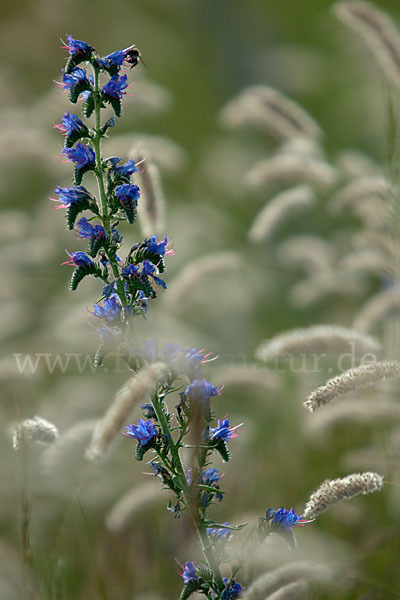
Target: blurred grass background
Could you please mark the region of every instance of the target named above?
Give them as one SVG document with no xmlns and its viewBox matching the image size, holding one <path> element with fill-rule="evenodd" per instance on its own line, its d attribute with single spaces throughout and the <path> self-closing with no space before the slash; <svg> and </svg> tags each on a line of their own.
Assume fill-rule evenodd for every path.
<svg viewBox="0 0 400 600">
<path fill-rule="evenodd" d="M 254 131 L 227 132 L 218 125 L 217 115 L 222 106 L 246 86 L 260 83 L 276 87 L 305 107 L 325 130 L 324 143 L 328 158 L 349 147 L 364 151 L 385 168 L 388 143 L 385 127 L 387 91 L 363 46 L 331 15 L 332 2 L 178 0 L 137 2 L 23 0 L 1 6 L 0 39 L 0 169 L 2 260 L 2 412 L 0 528 L 0 596 L 6 600 L 21 599 L 18 463 L 10 444 L 10 429 L 16 420 L 38 414 L 55 422 L 62 433 L 83 420 L 88 424 L 100 416 L 128 374 L 60 372 L 18 376 L 12 353 L 93 351 L 96 341 L 88 332 L 86 308 L 97 298 L 97 288 L 86 282 L 75 295 L 68 291 L 68 267 L 59 267 L 67 250 L 83 249 L 65 229 L 61 213 L 52 210 L 48 199 L 57 185 L 69 185 L 70 168 L 60 163 L 61 140 L 51 127 L 69 107 L 66 98 L 51 90 L 53 80 L 58 80 L 65 56 L 58 41 L 69 33 L 95 46 L 102 55 L 136 43 L 146 63 L 132 71 L 135 93 L 111 137 L 120 135 L 126 151 L 137 134 L 163 136 L 176 143 L 177 161 L 159 158 L 167 206 L 167 232 L 172 236 L 177 256 L 168 260 L 167 283 L 192 259 L 217 251 L 232 250 L 241 255 L 241 268 L 204 283 L 191 300 L 171 308 L 162 297 L 151 305 L 147 322 L 138 324 L 137 335 L 175 341 L 218 353 L 220 365 L 251 364 L 258 343 L 277 332 L 321 322 L 350 323 L 361 303 L 381 284 L 372 277 L 357 298 L 329 297 L 309 307 L 295 308 L 288 299 L 288 290 L 298 279 L 298 272 L 279 266 L 273 244 L 251 247 L 246 235 L 254 217 L 267 199 L 265 193 L 248 194 L 239 183 L 254 161 L 270 153 L 275 146 L 266 136 Z M 141 509 L 118 535 L 108 532 L 103 521 L 112 506 L 133 484 L 142 485 L 144 466 L 132 460 L 133 447 L 123 440 L 105 464 L 85 465 L 82 457 L 88 433 L 50 469 L 43 468 L 42 450 L 29 457 L 32 554 L 28 576 L 32 599 L 176 599 L 180 586 L 175 558 L 181 562 L 194 558 L 197 551 L 184 519 L 175 522 L 165 511 L 166 498 Z M 262 515 L 268 505 L 294 507 L 297 513 L 321 481 L 348 473 L 341 459 L 349 451 L 367 446 L 383 448 L 387 458 L 386 480 L 397 475 L 396 458 L 386 443 L 391 426 L 375 422 L 343 424 L 332 429 L 323 437 L 309 437 L 301 402 L 319 381 L 287 372 L 279 390 L 229 385 L 218 403 L 219 417 L 228 412 L 232 422 L 246 422 L 239 439 L 232 443 L 233 461 L 224 467 L 227 498 L 213 513 L 217 519 L 238 521 Z M 399 598 L 398 489 L 394 486 L 377 497 L 354 501 L 354 510 L 328 514 L 299 535 L 301 557 L 319 559 L 344 570 L 334 586 L 311 591 L 311 598 Z M 281 236 L 313 232 L 328 238 L 356 226 L 351 218 L 331 219 L 321 205 L 308 218 L 291 221 Z M 378 2 L 380 7 L 400 19 L 397 1 Z M 270 556 L 254 567 L 254 572 L 276 566 Z M 155 85 L 144 99 L 140 97 L 145 81 Z M 124 233 L 136 242 L 141 234 L 133 229 Z"/>
</svg>

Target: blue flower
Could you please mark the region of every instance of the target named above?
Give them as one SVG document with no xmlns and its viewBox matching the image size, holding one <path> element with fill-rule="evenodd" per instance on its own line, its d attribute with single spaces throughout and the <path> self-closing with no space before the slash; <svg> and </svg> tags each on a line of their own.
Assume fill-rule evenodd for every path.
<svg viewBox="0 0 400 600">
<path fill-rule="evenodd" d="M 111 282 L 105 286 L 104 287 L 102 292 L 104 296 L 108 298 L 109 297 L 115 292 L 116 286 L 115 282 Z"/>
<path fill-rule="evenodd" d="M 223 499 L 223 495 L 218 486 L 217 483 L 221 478 L 223 476 L 220 476 L 217 469 L 213 468 L 206 468 L 201 475 L 201 482 L 202 484 L 210 487 L 215 488 L 215 491 L 207 490 L 203 490 L 200 498 L 202 506 L 208 507 L 214 495 L 219 502 Z"/>
<path fill-rule="evenodd" d="M 205 379 L 201 380 L 195 379 L 185 390 L 184 394 L 189 401 L 205 403 L 210 397 L 220 394 L 222 390 L 206 380 Z"/>
<path fill-rule="evenodd" d="M 83 216 L 78 222 L 76 232 L 78 236 L 85 239 L 102 238 L 108 237 L 105 230 L 103 226 L 97 225 L 93 227 L 89 221 Z"/>
<path fill-rule="evenodd" d="M 199 582 L 199 578 L 196 572 L 196 569 L 193 562 L 191 561 L 187 561 L 181 574 L 181 576 L 183 579 L 185 584 L 192 583 L 197 583 Z"/>
<path fill-rule="evenodd" d="M 81 251 L 76 251 L 78 252 L 74 252 L 69 256 L 71 256 L 70 260 L 64 262 L 63 264 L 73 265 L 77 267 L 86 266 L 94 266 L 94 264 L 90 257 L 88 255 Z"/>
<path fill-rule="evenodd" d="M 115 188 L 115 196 L 119 199 L 122 206 L 126 203 L 133 201 L 135 206 L 137 205 L 137 201 L 140 196 L 140 191 L 138 185 L 128 184 L 121 184 Z"/>
<path fill-rule="evenodd" d="M 76 232 L 79 238 L 80 237 L 86 239 L 91 239 L 89 238 L 95 237 L 96 233 L 95 227 L 92 226 L 88 220 L 84 217 L 78 221 Z"/>
<path fill-rule="evenodd" d="M 237 598 L 242 590 L 243 589 L 241 585 L 233 580 L 229 581 L 227 577 L 223 578 L 223 582 L 226 586 L 224 590 L 221 595 L 221 600 L 233 600 Z"/>
<path fill-rule="evenodd" d="M 206 528 L 206 532 L 209 537 L 216 538 L 220 540 L 226 541 L 230 541 L 231 540 L 233 536 L 232 531 L 228 528 L 229 526 L 227 522 L 226 521 L 223 525 L 227 526 L 227 528 Z"/>
<path fill-rule="evenodd" d="M 120 77 L 117 75 L 113 76 L 102 88 L 102 93 L 107 96 L 114 98 L 120 98 L 126 93 L 125 91 L 128 86 L 127 81 L 127 75 L 125 74 Z"/>
<path fill-rule="evenodd" d="M 93 49 L 90 45 L 83 41 L 74 39 L 72 35 L 68 35 L 67 38 L 68 44 L 62 48 L 68 51 L 70 55 L 90 55 Z"/>
<path fill-rule="evenodd" d="M 139 440 L 142 446 L 144 446 L 152 440 L 157 434 L 157 430 L 151 418 L 146 421 L 139 419 L 137 425 L 129 424 L 126 428 L 124 434 L 129 437 Z"/>
<path fill-rule="evenodd" d="M 142 275 L 149 276 L 151 276 L 156 284 L 161 286 L 164 290 L 167 287 L 165 283 L 161 278 L 156 275 L 154 275 L 156 269 L 155 268 L 147 259 L 143 260 L 142 267 Z"/>
<path fill-rule="evenodd" d="M 290 531 L 292 526 L 303 526 L 307 523 L 312 521 L 302 521 L 302 515 L 298 515 L 294 513 L 294 509 L 292 508 L 288 510 L 282 507 L 275 512 L 273 508 L 269 508 L 266 513 L 266 520 L 271 522 L 271 526 L 279 526 L 283 527 L 286 531 Z"/>
<path fill-rule="evenodd" d="M 155 268 L 148 260 L 144 260 L 142 264 L 142 274 L 147 276 L 151 276 L 155 271 Z"/>
<path fill-rule="evenodd" d="M 123 62 L 125 58 L 125 54 L 124 50 L 118 50 L 104 57 L 105 59 L 114 65 L 118 67 L 122 66 Z"/>
<path fill-rule="evenodd" d="M 94 309 L 92 313 L 95 316 L 101 318 L 106 318 L 110 323 L 121 311 L 121 306 L 117 295 L 114 294 L 104 300 L 104 305 L 94 304 Z"/>
<path fill-rule="evenodd" d="M 80 86 L 87 89 L 91 87 L 91 83 L 90 79 L 87 74 L 86 70 L 80 67 L 76 67 L 69 73 L 63 73 L 63 84 L 59 84 L 66 90 L 71 90 L 77 86 Z"/>
<path fill-rule="evenodd" d="M 167 236 L 165 236 L 164 240 L 159 240 L 155 234 L 154 236 L 147 240 L 146 239 L 147 244 L 147 248 L 150 253 L 159 254 L 162 258 L 167 254 L 171 255 L 176 254 L 172 248 L 168 248 L 168 243 Z"/>
<path fill-rule="evenodd" d="M 201 480 L 204 485 L 212 486 L 212 484 L 217 482 L 222 478 L 219 474 L 217 469 L 208 467 L 204 470 L 201 476 Z"/>
<path fill-rule="evenodd" d="M 135 276 L 138 274 L 139 268 L 137 265 L 130 264 L 122 268 L 122 275 L 126 277 Z"/>
<path fill-rule="evenodd" d="M 91 147 L 78 142 L 74 148 L 65 148 L 61 151 L 67 158 L 75 164 L 78 169 L 89 169 L 95 167 L 95 153 Z"/>
<path fill-rule="evenodd" d="M 55 208 L 69 207 L 72 204 L 79 202 L 83 200 L 91 200 L 92 198 L 91 194 L 82 186 L 75 186 L 73 187 L 64 187 L 66 188 L 58 187 L 55 190 L 55 194 L 59 195 L 59 199 L 54 201 L 59 201 L 61 204 Z"/>
<path fill-rule="evenodd" d="M 143 311 L 145 313 L 147 312 L 149 299 L 148 298 L 142 290 L 139 290 L 138 293 L 137 298 L 137 302 L 139 305 L 139 306 Z"/>
<path fill-rule="evenodd" d="M 54 127 L 62 133 L 69 137 L 72 133 L 76 134 L 79 133 L 81 137 L 87 136 L 88 132 L 87 126 L 83 123 L 79 117 L 66 111 L 61 120 L 61 124 L 56 124 Z"/>
<path fill-rule="evenodd" d="M 236 430 L 240 425 L 238 425 L 233 428 L 229 428 L 230 423 L 228 419 L 218 420 L 218 424 L 216 428 L 210 428 L 209 432 L 211 440 L 221 439 L 226 442 L 230 439 L 237 437 L 238 434 Z"/>
<path fill-rule="evenodd" d="M 127 177 L 131 176 L 133 173 L 138 172 L 138 168 L 136 167 L 135 162 L 132 158 L 122 165 L 118 166 L 113 166 L 112 168 L 115 174 L 118 174 L 122 176 Z"/>
</svg>

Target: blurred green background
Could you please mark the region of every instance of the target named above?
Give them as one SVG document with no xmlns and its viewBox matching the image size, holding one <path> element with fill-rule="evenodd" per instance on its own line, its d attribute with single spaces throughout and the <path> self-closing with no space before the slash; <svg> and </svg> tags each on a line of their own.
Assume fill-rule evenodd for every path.
<svg viewBox="0 0 400 600">
<path fill-rule="evenodd" d="M 184 519 L 175 522 L 165 510 L 166 498 L 140 507 L 121 532 L 111 533 L 104 524 L 111 506 L 133 485 L 142 486 L 144 466 L 132 460 L 133 449 L 123 440 L 104 464 L 87 466 L 82 458 L 93 421 L 101 415 L 129 373 L 80 373 L 75 369 L 18 375 L 13 353 L 93 352 L 96 345 L 85 310 L 98 298 L 97 287 L 85 283 L 77 293 L 68 292 L 69 267 L 60 267 L 67 250 L 82 249 L 48 200 L 57 185 L 69 185 L 70 169 L 59 161 L 62 140 L 51 128 L 69 108 L 67 100 L 51 87 L 66 59 L 58 41 L 69 33 L 93 45 L 102 55 L 136 43 L 147 66 L 139 65 L 129 77 L 136 82 L 122 119 L 109 138 L 118 138 L 109 153 L 125 155 L 138 136 L 153 139 L 167 204 L 166 232 L 172 237 L 177 255 L 168 261 L 167 284 L 191 261 L 215 252 L 232 251 L 240 258 L 240 266 L 199 282 L 172 306 L 162 297 L 149 308 L 148 321 L 137 325 L 137 340 L 153 337 L 219 353 L 219 366 L 253 365 L 254 352 L 261 340 L 281 331 L 322 322 L 350 324 L 360 305 L 382 284 L 382 277 L 368 277 L 356 296 L 332 295 L 302 308 L 291 305 L 289 291 L 299 278 L 299 271 L 278 264 L 275 242 L 252 247 L 246 236 L 252 221 L 269 197 L 264 191 L 248 193 L 240 182 L 255 161 L 274 152 L 277 144 L 257 130 L 228 131 L 219 125 L 218 112 L 247 85 L 263 84 L 278 88 L 312 114 L 324 131 L 323 146 L 330 161 L 345 147 L 366 152 L 386 173 L 388 154 L 387 88 L 361 42 L 333 17 L 330 1 L 197 0 L 97 1 L 23 0 L 1 5 L 0 38 L 0 171 L 2 260 L 1 321 L 3 336 L 0 375 L 3 389 L 0 494 L 0 597 L 5 600 L 22 599 L 20 558 L 21 482 L 18 461 L 11 448 L 10 433 L 17 420 L 38 414 L 56 423 L 62 433 L 83 422 L 82 439 L 48 465 L 40 449 L 29 457 L 28 495 L 31 512 L 32 556 L 29 561 L 27 597 L 38 599 L 170 599 L 178 597 L 180 586 L 176 562 L 196 558 L 197 548 Z M 341 458 L 355 448 L 376 447 L 386 459 L 384 479 L 400 481 L 396 452 L 386 440 L 395 423 L 372 421 L 336 425 L 323 436 L 308 433 L 301 403 L 309 392 L 326 378 L 331 362 L 320 377 L 284 373 L 278 384 L 228 385 L 218 404 L 218 414 L 246 424 L 239 439 L 232 443 L 233 461 L 224 467 L 227 498 L 214 512 L 216 519 L 238 521 L 257 519 L 269 505 L 295 507 L 297 513 L 321 481 L 351 472 Z M 300 548 L 295 556 L 278 544 L 283 563 L 300 558 L 322 561 L 343 574 L 332 583 L 311 590 L 310 598 L 399 598 L 399 522 L 397 486 L 386 486 L 380 496 L 355 500 L 354 508 L 327 515 L 299 536 Z M 340 245 L 359 224 L 352 216 L 331 217 L 323 200 L 313 212 L 286 225 L 279 239 L 298 234 L 317 234 Z M 250 569 L 249 577 L 281 564 L 267 553 Z M 397 1 L 378 2 L 380 7 L 400 19 Z M 129 240 L 138 241 L 139 229 L 124 231 Z M 392 320 L 380 330 L 383 337 L 392 328 Z M 398 402 L 394 385 L 390 397 Z"/>
</svg>

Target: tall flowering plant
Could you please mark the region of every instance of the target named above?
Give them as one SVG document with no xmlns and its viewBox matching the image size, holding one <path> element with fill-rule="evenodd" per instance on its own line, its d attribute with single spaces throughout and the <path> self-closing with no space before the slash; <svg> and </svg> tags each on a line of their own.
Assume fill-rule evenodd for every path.
<svg viewBox="0 0 400 600">
<path fill-rule="evenodd" d="M 126 340 L 126 336 L 134 316 L 145 313 L 150 300 L 156 297 L 157 289 L 167 287 L 160 275 L 165 270 L 164 257 L 174 251 L 169 247 L 167 238 L 159 239 L 155 236 L 132 246 L 124 260 L 117 254 L 124 238 L 118 228 L 121 221 L 135 223 L 137 203 L 140 197 L 139 187 L 132 182 L 132 177 L 139 169 L 134 160 L 123 161 L 118 157 L 102 158 L 101 142 L 115 123 L 114 116 L 102 121 L 102 111 L 110 105 L 116 118 L 121 116 L 122 100 L 128 86 L 126 73 L 121 74 L 124 66 L 135 67 L 141 55 L 135 45 L 100 58 L 92 46 L 69 35 L 65 47 L 69 57 L 59 85 L 68 93 L 70 102 L 75 105 L 82 100 L 84 121 L 74 113 L 66 112 L 56 127 L 65 137 L 65 146 L 62 152 L 66 159 L 74 165 L 73 185 L 69 187 L 57 187 L 55 191 L 59 204 L 57 208 L 65 209 L 67 229 L 74 230 L 78 237 L 88 241 L 87 252 L 75 251 L 65 263 L 75 267 L 70 282 L 70 290 L 76 290 L 81 281 L 88 276 L 98 278 L 103 284 L 101 298 L 93 307 L 93 314 L 99 321 L 98 333 L 101 343 L 96 359 L 97 364 L 101 363 L 106 352 L 117 349 L 129 361 Z M 97 182 L 98 194 L 97 198 L 82 184 L 91 174 Z"/>
<path fill-rule="evenodd" d="M 182 600 L 199 591 L 207 598 L 234 599 L 242 594 L 242 585 L 235 579 L 251 547 L 264 540 L 269 533 L 274 532 L 284 536 L 292 547 L 295 542 L 292 529 L 308 522 L 292 510 L 269 508 L 242 544 L 240 556 L 229 554 L 229 541 L 243 526 L 215 522 L 209 515 L 210 508 L 223 500 L 224 492 L 220 487 L 222 474 L 210 464 L 217 454 L 225 462 L 230 459 L 229 443 L 238 435 L 239 425 L 232 427 L 228 418 L 215 420 L 212 400 L 223 392 L 202 376 L 203 364 L 211 360 L 209 355 L 195 349 L 183 348 L 171 343 L 160 349 L 148 345 L 142 352 L 134 351 L 130 343 L 129 332 L 134 317 L 147 313 L 149 303 L 166 284 L 160 276 L 165 272 L 164 258 L 173 253 L 167 238 L 159 239 L 155 236 L 133 244 L 124 259 L 118 255 L 123 238 L 118 228 L 120 222 L 134 223 L 141 190 L 131 179 L 141 166 L 130 160 L 125 162 L 119 157 L 103 158 L 101 143 L 115 124 L 114 117 L 121 117 L 122 100 L 128 86 L 126 67 L 136 67 L 141 56 L 135 45 L 100 57 L 92 46 L 69 35 L 65 47 L 69 56 L 59 84 L 68 94 L 72 105 L 82 102 L 82 117 L 67 111 L 56 128 L 65 136 L 64 156 L 74 167 L 73 186 L 55 189 L 60 208 L 65 210 L 67 228 L 89 243 L 86 251 L 73 251 L 65 263 L 74 267 L 70 285 L 71 290 L 76 290 L 82 280 L 89 275 L 100 280 L 102 287 L 101 297 L 94 305 L 92 313 L 97 322 L 100 345 L 96 355 L 96 363 L 99 367 L 107 354 L 116 353 L 125 359 L 129 369 L 136 372 L 156 360 L 163 365 L 162 375 L 141 407 L 144 416 L 135 424 L 126 424 L 124 435 L 136 442 L 136 459 L 140 461 L 148 457 L 151 471 L 171 493 L 168 508 L 177 519 L 186 512 L 197 534 L 203 558 L 197 562 L 188 561 L 182 566 L 180 574 L 183 580 Z M 94 196 L 82 183 L 93 176 L 97 183 L 98 197 Z M 168 408 L 166 398 L 173 393 L 177 394 L 173 411 Z M 100 427 L 98 437 L 109 438 L 110 429 Z M 102 120 L 102 111 L 110 107 L 115 114 Z M 119 411 L 127 407 L 123 393 L 119 398 Z M 110 412 L 114 425 L 121 421 L 115 410 Z M 184 451 L 190 460 L 183 462 Z"/>
</svg>

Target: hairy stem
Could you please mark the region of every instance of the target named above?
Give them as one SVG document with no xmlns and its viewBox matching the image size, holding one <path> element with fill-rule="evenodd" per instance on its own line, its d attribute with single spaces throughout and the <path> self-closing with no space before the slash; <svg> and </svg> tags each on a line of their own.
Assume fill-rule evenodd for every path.
<svg viewBox="0 0 400 600">
<path fill-rule="evenodd" d="M 222 577 L 216 556 L 208 538 L 206 531 L 206 527 L 200 506 L 198 495 L 194 496 L 188 484 L 179 453 L 179 446 L 173 440 L 168 422 L 162 405 L 163 400 L 158 393 L 155 393 L 152 399 L 152 403 L 163 435 L 168 436 L 169 442 L 169 448 L 179 481 L 185 503 L 192 517 L 197 534 L 198 534 L 203 554 L 211 571 L 213 572 L 216 582 L 222 586 Z M 201 461 L 205 463 L 207 456 L 207 451 L 202 450 Z"/>
<path fill-rule="evenodd" d="M 105 190 L 101 154 L 101 131 L 100 133 L 101 124 L 100 113 L 101 109 L 99 95 L 99 75 L 98 70 L 94 67 L 94 84 L 95 122 L 95 134 L 93 139 L 93 143 L 96 160 L 96 167 L 95 172 L 101 204 L 102 220 L 105 231 L 106 229 L 107 237 L 111 235 L 110 217 L 108 213 L 107 197 Z M 122 305 L 129 305 L 126 297 L 123 280 L 121 280 L 115 252 L 106 253 L 114 276 L 116 280 L 117 288 Z"/>
</svg>

